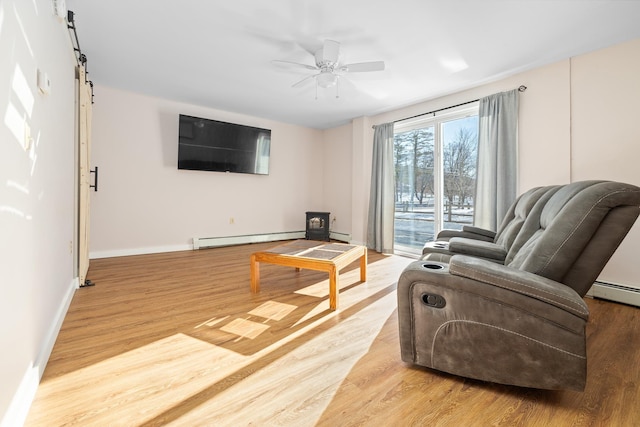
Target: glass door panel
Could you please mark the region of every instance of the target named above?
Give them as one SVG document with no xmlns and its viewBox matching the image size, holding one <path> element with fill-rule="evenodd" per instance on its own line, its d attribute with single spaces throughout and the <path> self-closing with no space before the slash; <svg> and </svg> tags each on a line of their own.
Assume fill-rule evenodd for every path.
<svg viewBox="0 0 640 427">
<path fill-rule="evenodd" d="M 442 213 L 441 217 L 443 221 L 442 228 L 460 230 L 465 225 L 471 225 L 473 221 L 475 188 L 476 182 L 477 141 L 478 116 L 472 116 L 441 123 L 442 142 L 443 146 L 442 153 L 442 168 L 443 186 Z"/>
<path fill-rule="evenodd" d="M 434 127 L 430 126 L 395 134 L 394 142 L 395 180 L 396 184 L 394 226 L 394 247 L 397 252 L 415 253 L 420 252 L 425 242 L 434 238 L 435 187 L 434 183 L 435 167 L 434 138 Z"/>
<path fill-rule="evenodd" d="M 443 229 L 461 229 L 464 225 L 473 223 L 474 201 L 476 178 L 477 144 L 478 125 L 477 104 L 464 110 L 397 125 L 394 136 L 395 188 L 394 241 L 394 251 L 401 254 L 420 255 L 425 243 L 434 240 L 436 235 Z"/>
</svg>

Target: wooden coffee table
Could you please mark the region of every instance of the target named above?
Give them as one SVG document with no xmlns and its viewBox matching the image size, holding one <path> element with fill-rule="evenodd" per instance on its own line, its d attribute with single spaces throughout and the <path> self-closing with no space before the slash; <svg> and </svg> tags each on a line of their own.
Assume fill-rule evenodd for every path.
<svg viewBox="0 0 640 427">
<path fill-rule="evenodd" d="M 360 258 L 360 281 L 366 281 L 367 254 L 367 248 L 362 246 L 306 240 L 298 240 L 280 245 L 265 251 L 256 252 L 251 255 L 250 267 L 251 275 L 251 291 L 255 293 L 259 292 L 260 284 L 259 262 L 263 262 L 273 264 L 294 267 L 298 270 L 305 269 L 324 271 L 329 272 L 330 310 L 336 310 L 338 302 L 338 275 L 340 270 Z"/>
</svg>

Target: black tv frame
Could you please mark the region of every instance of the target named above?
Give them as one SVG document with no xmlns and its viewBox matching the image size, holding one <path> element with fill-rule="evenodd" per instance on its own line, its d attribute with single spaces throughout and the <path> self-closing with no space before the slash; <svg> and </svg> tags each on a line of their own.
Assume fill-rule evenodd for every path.
<svg viewBox="0 0 640 427">
<path fill-rule="evenodd" d="M 178 169 L 265 175 L 269 174 L 271 130 L 262 128 L 180 114 L 179 119 L 178 160 Z"/>
</svg>

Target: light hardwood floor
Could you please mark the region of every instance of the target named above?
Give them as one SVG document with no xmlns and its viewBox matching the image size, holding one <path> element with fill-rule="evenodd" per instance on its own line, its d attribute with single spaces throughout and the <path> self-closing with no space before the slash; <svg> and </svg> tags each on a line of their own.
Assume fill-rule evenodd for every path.
<svg viewBox="0 0 640 427">
<path fill-rule="evenodd" d="M 587 298 L 591 314 L 588 326 L 588 380 L 585 392 L 531 390 L 475 381 L 409 365 L 400 361 L 397 325 L 395 283 L 402 269 L 413 260 L 369 252 L 367 283 L 360 283 L 357 261 L 341 272 L 339 310 L 329 311 L 327 274 L 265 264 L 261 268 L 261 292 L 255 296 L 249 290 L 249 254 L 275 245 L 270 243 L 205 250 L 93 260 L 88 275 L 97 285 L 76 291 L 29 414 L 26 426 L 141 426 L 164 425 L 187 426 L 490 426 L 627 426 L 640 425 L 640 312 L 638 308 Z"/>
</svg>

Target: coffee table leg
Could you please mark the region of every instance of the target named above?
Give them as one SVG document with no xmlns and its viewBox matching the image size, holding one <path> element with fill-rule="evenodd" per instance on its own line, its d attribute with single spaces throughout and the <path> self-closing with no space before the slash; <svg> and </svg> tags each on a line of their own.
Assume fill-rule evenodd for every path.
<svg viewBox="0 0 640 427">
<path fill-rule="evenodd" d="M 360 259 L 360 280 L 363 282 L 367 281 L 366 280 L 367 272 L 366 273 L 367 267 L 367 248 L 364 248 L 364 250 L 363 254 Z"/>
<path fill-rule="evenodd" d="M 259 283 L 260 277 L 259 264 L 256 260 L 255 255 L 251 255 L 250 266 L 250 270 L 251 292 L 255 293 L 259 292 Z"/>
<path fill-rule="evenodd" d="M 338 302 L 338 295 L 337 278 L 338 274 L 337 269 L 334 265 L 329 271 L 330 298 L 330 310 L 336 310 Z"/>
</svg>

